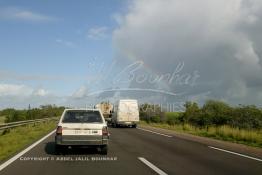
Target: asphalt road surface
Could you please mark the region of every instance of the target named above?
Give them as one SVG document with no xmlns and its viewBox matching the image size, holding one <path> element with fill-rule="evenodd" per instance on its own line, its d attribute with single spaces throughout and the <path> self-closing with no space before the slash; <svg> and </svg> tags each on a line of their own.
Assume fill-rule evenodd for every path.
<svg viewBox="0 0 262 175">
<path fill-rule="evenodd" d="M 18 174 L 25 175 L 50 175 L 55 174 L 69 175 L 96 174 L 118 175 L 161 174 L 168 174 L 172 175 L 187 174 L 191 175 L 220 174 L 232 174 L 236 175 L 243 174 L 247 175 L 258 174 L 262 174 L 262 163 L 260 159 L 256 160 L 211 148 L 207 145 L 164 134 L 153 133 L 145 130 L 129 128 L 110 128 L 110 135 L 109 152 L 107 156 L 100 155 L 98 151 L 94 149 L 78 148 L 69 149 L 65 155 L 55 155 L 54 148 L 54 133 L 49 137 L 6 167 L 0 173 L 2 175 L 14 175 Z"/>
</svg>

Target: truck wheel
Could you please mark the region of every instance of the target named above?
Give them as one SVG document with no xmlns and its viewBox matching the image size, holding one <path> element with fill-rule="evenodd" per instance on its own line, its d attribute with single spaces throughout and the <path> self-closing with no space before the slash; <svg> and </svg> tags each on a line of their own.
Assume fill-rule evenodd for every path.
<svg viewBox="0 0 262 175">
<path fill-rule="evenodd" d="M 113 123 L 113 127 L 116 128 L 117 128 L 117 124 L 115 123 Z"/>
<path fill-rule="evenodd" d="M 107 155 L 108 151 L 108 146 L 106 145 L 102 146 L 101 147 L 101 154 L 103 155 Z"/>
<path fill-rule="evenodd" d="M 64 153 L 64 147 L 61 145 L 57 145 L 56 143 L 55 148 L 55 153 L 56 155 L 60 155 Z"/>
<path fill-rule="evenodd" d="M 136 128 L 137 126 L 137 124 L 135 124 L 131 126 L 133 127 L 131 128 Z"/>
</svg>

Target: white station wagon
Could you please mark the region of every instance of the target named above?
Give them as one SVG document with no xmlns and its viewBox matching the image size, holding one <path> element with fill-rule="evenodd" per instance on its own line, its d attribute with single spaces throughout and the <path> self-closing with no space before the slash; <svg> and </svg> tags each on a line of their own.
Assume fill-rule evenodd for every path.
<svg viewBox="0 0 262 175">
<path fill-rule="evenodd" d="M 58 126 L 56 131 L 55 142 L 56 143 L 55 148 L 57 153 L 61 153 L 66 147 L 78 145 L 78 146 L 97 147 L 100 149 L 101 153 L 106 155 L 108 150 L 108 146 L 109 134 L 107 125 L 103 116 L 100 111 L 101 110 L 95 109 L 65 109 L 59 121 Z"/>
</svg>

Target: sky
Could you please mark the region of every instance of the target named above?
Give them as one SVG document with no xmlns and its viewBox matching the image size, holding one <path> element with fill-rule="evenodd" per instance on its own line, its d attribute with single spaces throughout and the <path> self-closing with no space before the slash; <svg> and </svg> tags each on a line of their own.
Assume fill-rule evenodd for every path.
<svg viewBox="0 0 262 175">
<path fill-rule="evenodd" d="M 185 101 L 196 101 L 202 103 L 209 99 L 215 99 L 224 101 L 233 105 L 244 104 L 253 104 L 261 106 L 262 98 L 262 2 L 258 0 L 149 0 L 89 0 L 69 1 L 56 0 L 36 1 L 0 0 L 0 108 L 14 107 L 19 108 L 27 108 L 28 104 L 35 107 L 44 104 L 52 104 L 82 107 L 88 104 L 94 104 L 105 100 L 114 101 L 120 98 L 137 98 L 141 103 L 146 102 L 161 104 L 175 104 L 179 109 Z"/>
</svg>

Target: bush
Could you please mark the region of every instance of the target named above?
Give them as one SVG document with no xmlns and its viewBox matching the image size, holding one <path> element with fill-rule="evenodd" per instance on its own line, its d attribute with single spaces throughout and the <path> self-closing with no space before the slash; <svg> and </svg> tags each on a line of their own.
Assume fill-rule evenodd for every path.
<svg viewBox="0 0 262 175">
<path fill-rule="evenodd" d="M 156 123 L 160 123 L 161 121 L 160 116 L 154 116 L 152 117 L 151 118 L 151 122 Z"/>
<path fill-rule="evenodd" d="M 170 125 L 178 124 L 181 123 L 181 117 L 180 113 L 176 112 L 166 112 L 165 115 L 165 119 L 166 123 L 168 123 Z"/>
<path fill-rule="evenodd" d="M 148 122 L 155 121 L 162 122 L 164 120 L 163 117 L 163 112 L 162 112 L 160 107 L 159 105 L 149 104 L 144 104 L 140 106 L 139 111 L 140 115 L 140 119 L 145 121 Z M 154 119 L 152 118 L 155 117 Z M 157 116 L 159 117 L 156 117 Z"/>
<path fill-rule="evenodd" d="M 185 106 L 186 110 L 185 111 L 181 117 L 181 121 L 185 124 L 186 123 L 192 123 L 193 125 L 197 125 L 199 124 L 198 121 L 201 111 L 197 103 L 195 102 L 186 102 L 184 106 Z"/>
<path fill-rule="evenodd" d="M 20 112 L 14 109 L 11 109 L 6 113 L 6 117 L 5 122 L 7 122 L 5 123 L 18 121 L 25 120 L 25 118 L 26 118 L 24 113 L 22 112 Z"/>
<path fill-rule="evenodd" d="M 231 126 L 236 127 L 248 129 L 262 129 L 262 111 L 256 107 L 254 106 L 242 106 L 235 108 L 233 111 L 233 115 L 231 120 L 230 123 Z"/>
<path fill-rule="evenodd" d="M 241 105 L 237 107 L 232 107 L 225 103 L 225 102 L 213 100 L 208 100 L 201 109 L 196 102 L 186 102 L 184 106 L 185 106 L 185 112 L 181 113 L 175 112 L 169 112 L 163 113 L 159 105 L 145 104 L 140 106 L 140 114 L 141 120 L 144 120 L 148 122 L 152 122 L 156 123 L 159 122 L 166 123 L 170 125 L 181 124 L 179 123 L 193 125 L 201 128 L 213 126 L 219 127 L 221 126 L 228 125 L 235 128 L 246 129 L 250 130 L 253 129 L 257 130 L 262 129 L 262 109 L 257 108 L 257 107 L 252 105 L 246 106 Z"/>
<path fill-rule="evenodd" d="M 210 124 L 212 124 L 218 126 L 224 125 L 228 123 L 230 118 L 230 112 L 232 111 L 231 107 L 227 104 L 223 102 L 219 101 L 218 101 L 211 100 L 207 101 L 201 110 L 206 119 L 210 120 L 209 123 Z"/>
<path fill-rule="evenodd" d="M 25 110 L 18 110 L 11 108 L 5 109 L 1 111 L 0 112 L 1 116 L 5 116 L 5 123 L 18 121 L 24 120 L 39 119 L 41 118 L 54 117 L 61 115 L 65 108 L 66 107 L 57 107 L 54 105 L 47 105 L 45 106 L 41 106 L 40 108 L 36 108 Z"/>
</svg>

